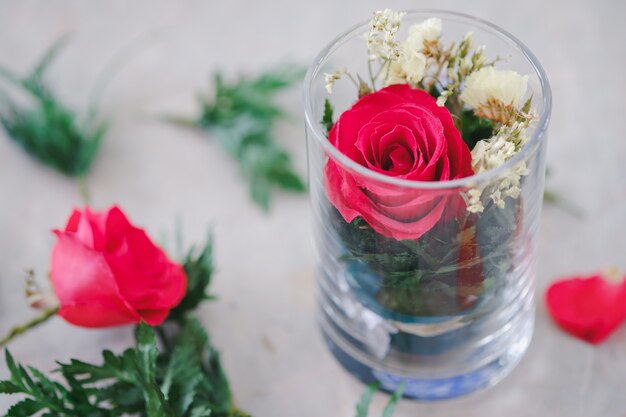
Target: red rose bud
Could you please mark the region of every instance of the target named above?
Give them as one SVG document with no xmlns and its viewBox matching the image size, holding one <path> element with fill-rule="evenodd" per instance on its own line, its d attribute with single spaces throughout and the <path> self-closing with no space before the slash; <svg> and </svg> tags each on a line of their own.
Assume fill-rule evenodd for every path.
<svg viewBox="0 0 626 417">
<path fill-rule="evenodd" d="M 546 300 L 548 310 L 553 319 L 562 329 L 576 337 L 591 343 L 598 344 L 607 338 L 621 324 L 626 320 L 626 276 L 621 283 L 608 282 L 601 273 L 587 277 L 574 277 L 555 282 L 547 289 Z"/>
<path fill-rule="evenodd" d="M 74 210 L 63 231 L 55 230 L 58 239 L 52 251 L 51 268 L 51 278 L 54 290 L 60 302 L 58 315 L 74 325 L 85 327 L 105 327 L 136 323 L 143 320 L 152 326 L 163 322 L 171 309 L 179 304 L 186 292 L 187 278 L 181 265 L 170 261 L 164 251 L 153 243 L 143 230 L 132 225 L 118 206 L 101 213 L 92 212 L 88 207 L 83 211 Z"/>
<path fill-rule="evenodd" d="M 435 99 L 427 93 L 404 84 L 389 86 L 362 98 L 341 115 L 329 133 L 329 141 L 341 152 L 357 163 L 375 172 L 399 179 L 418 181 L 446 181 L 473 175 L 470 151 L 453 122 L 450 112 L 444 107 L 437 106 Z M 330 158 L 325 168 L 326 185 L 329 198 L 347 223 L 360 216 L 380 234 L 399 240 L 417 239 L 437 224 L 441 218 L 457 211 L 464 204 L 456 191 L 414 189 L 395 186 L 368 178 L 349 171 Z"/>
</svg>

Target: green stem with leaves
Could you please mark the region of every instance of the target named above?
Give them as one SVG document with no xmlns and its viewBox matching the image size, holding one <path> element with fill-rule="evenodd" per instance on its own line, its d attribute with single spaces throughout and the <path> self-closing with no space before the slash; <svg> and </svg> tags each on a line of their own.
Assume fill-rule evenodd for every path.
<svg viewBox="0 0 626 417">
<path fill-rule="evenodd" d="M 290 153 L 283 149 L 274 136 L 274 130 L 278 120 L 285 115 L 284 110 L 275 103 L 275 96 L 281 91 L 301 81 L 304 73 L 302 69 L 290 66 L 283 66 L 280 70 L 266 72 L 254 78 L 242 78 L 232 83 L 226 83 L 220 73 L 215 73 L 214 80 L 215 92 L 212 98 L 201 99 L 201 114 L 195 119 L 173 116 L 164 117 L 165 121 L 179 126 L 203 129 L 210 135 L 239 166 L 242 175 L 248 182 L 251 197 L 263 210 L 269 210 L 271 194 L 276 189 L 302 194 L 306 189 L 305 184 L 293 167 Z M 358 86 L 357 80 L 351 80 Z"/>
</svg>

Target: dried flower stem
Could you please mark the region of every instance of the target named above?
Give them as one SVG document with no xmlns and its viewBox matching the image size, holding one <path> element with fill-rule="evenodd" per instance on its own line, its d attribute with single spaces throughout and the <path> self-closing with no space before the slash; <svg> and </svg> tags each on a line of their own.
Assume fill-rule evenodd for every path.
<svg viewBox="0 0 626 417">
<path fill-rule="evenodd" d="M 427 86 L 425 84 L 425 91 L 430 92 L 435 84 L 436 83 L 440 83 L 439 79 L 441 72 L 446 64 L 447 64 L 450 57 L 455 46 L 454 41 L 447 50 L 442 53 L 437 57 L 439 61 L 437 68 L 433 75 L 430 76 L 431 79 Z"/>
<path fill-rule="evenodd" d="M 344 74 L 352 81 L 357 88 L 358 90 L 359 86 L 359 82 L 349 73 Z"/>
<path fill-rule="evenodd" d="M 7 335 L 0 340 L 0 347 L 4 346 L 16 337 L 41 324 L 45 322 L 52 317 L 55 316 L 58 311 L 58 307 L 54 307 L 43 311 L 41 314 L 30 321 L 22 325 L 17 326 L 11 329 Z"/>
<path fill-rule="evenodd" d="M 375 82 L 375 78 L 373 74 L 372 67 L 372 59 L 368 60 L 368 71 L 369 75 L 372 85 L 372 89 L 375 90 L 376 90 Z"/>
<path fill-rule="evenodd" d="M 389 70 L 389 68 L 390 60 L 385 60 L 381 65 L 377 73 L 375 74 L 374 78 L 376 81 L 383 71 L 383 70 L 387 69 L 387 74 Z"/>
<path fill-rule="evenodd" d="M 79 194 L 83 203 L 87 205 L 91 204 L 91 195 L 89 191 L 88 184 L 86 178 L 82 176 L 78 178 L 78 188 Z"/>
</svg>

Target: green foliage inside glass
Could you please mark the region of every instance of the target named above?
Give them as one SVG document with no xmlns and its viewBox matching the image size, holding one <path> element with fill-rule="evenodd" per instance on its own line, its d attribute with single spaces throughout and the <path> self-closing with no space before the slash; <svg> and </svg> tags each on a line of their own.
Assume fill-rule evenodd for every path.
<svg viewBox="0 0 626 417">
<path fill-rule="evenodd" d="M 327 135 L 328 135 L 334 124 L 333 118 L 333 114 L 334 110 L 333 107 L 328 98 L 326 98 L 324 104 L 324 110 L 322 119 L 321 123 L 325 130 Z"/>
<path fill-rule="evenodd" d="M 455 120 L 457 127 L 460 131 L 463 139 L 471 151 L 480 140 L 486 139 L 491 137 L 494 131 L 494 124 L 489 120 L 476 116 L 472 110 L 464 109 Z"/>
<path fill-rule="evenodd" d="M 358 217 L 348 224 L 336 209 L 329 204 L 328 208 L 333 230 L 336 230 L 344 250 L 341 260 L 345 262 L 358 288 L 377 301 L 387 312 L 409 316 L 444 316 L 464 313 L 476 306 L 476 301 L 490 291 L 494 291 L 499 279 L 511 266 L 511 248 L 516 237 L 516 215 L 517 205 L 515 201 L 508 201 L 506 208 L 500 208 L 491 203 L 480 216 L 468 213 L 464 222 L 455 218 L 448 222 L 443 222 L 416 240 L 398 240 L 381 235 L 372 229 L 363 218 Z"/>
</svg>

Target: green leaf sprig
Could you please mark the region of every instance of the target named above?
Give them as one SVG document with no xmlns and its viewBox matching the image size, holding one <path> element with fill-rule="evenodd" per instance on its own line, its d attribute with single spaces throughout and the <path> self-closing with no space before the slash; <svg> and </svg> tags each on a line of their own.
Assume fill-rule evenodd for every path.
<svg viewBox="0 0 626 417">
<path fill-rule="evenodd" d="M 44 80 L 45 71 L 64 45 L 67 38 L 63 37 L 52 45 L 30 74 L 25 77 L 21 77 L 4 68 L 0 68 L 0 76 L 18 87 L 32 98 L 32 106 L 19 106 L 5 94 L 2 94 L 0 122 L 9 136 L 32 156 L 44 164 L 70 177 L 83 177 L 88 170 L 100 146 L 101 141 L 107 129 L 107 122 L 97 122 L 95 106 L 88 113 L 84 120 L 80 120 L 77 114 L 66 106 L 58 99 Z"/>
<path fill-rule="evenodd" d="M 251 198 L 265 210 L 269 209 L 272 190 L 276 188 L 294 192 L 305 192 L 305 185 L 302 179 L 293 169 L 290 155 L 276 142 L 273 132 L 276 122 L 286 114 L 275 102 L 276 94 L 300 81 L 304 71 L 293 67 L 286 67 L 280 70 L 266 72 L 255 78 L 242 78 L 231 84 L 225 82 L 220 72 L 214 75 L 214 95 L 210 98 L 201 98 L 201 114 L 197 119 L 190 121 L 174 117 L 167 119 L 172 122 L 206 129 L 219 143 L 224 150 L 236 161 L 244 178 L 248 181 Z"/>
<path fill-rule="evenodd" d="M 108 350 L 103 351 L 101 364 L 96 365 L 73 359 L 68 363 L 59 363 L 56 372 L 63 378 L 61 382 L 32 367 L 27 368 L 15 362 L 9 351 L 5 353 L 7 365 L 11 374 L 10 380 L 0 381 L 0 394 L 21 394 L 23 399 L 10 408 L 4 417 L 19 417 L 36 415 L 62 417 L 90 416 L 95 417 L 139 416 L 156 417 L 245 417 L 249 415 L 234 406 L 228 381 L 221 365 L 218 352 L 211 345 L 208 336 L 199 322 L 188 315 L 199 305 L 200 301 L 209 298 L 207 291 L 213 269 L 211 251 L 210 240 L 197 256 L 191 250 L 183 266 L 189 275 L 189 286 L 187 294 L 178 308 L 163 325 L 152 328 L 144 323 L 140 324 L 135 332 L 136 346 L 118 355 Z"/>
<path fill-rule="evenodd" d="M 329 99 L 326 97 L 324 104 L 324 110 L 322 118 L 321 123 L 325 130 L 327 137 L 334 124 L 333 115 L 334 109 Z"/>
<path fill-rule="evenodd" d="M 374 383 L 369 385 L 363 393 L 356 407 L 356 417 L 368 417 L 369 413 L 369 409 L 375 393 L 379 388 L 379 383 Z M 405 384 L 401 383 L 397 390 L 392 395 L 384 409 L 381 417 L 390 417 L 392 416 L 399 401 L 402 397 L 404 390 Z"/>
</svg>

